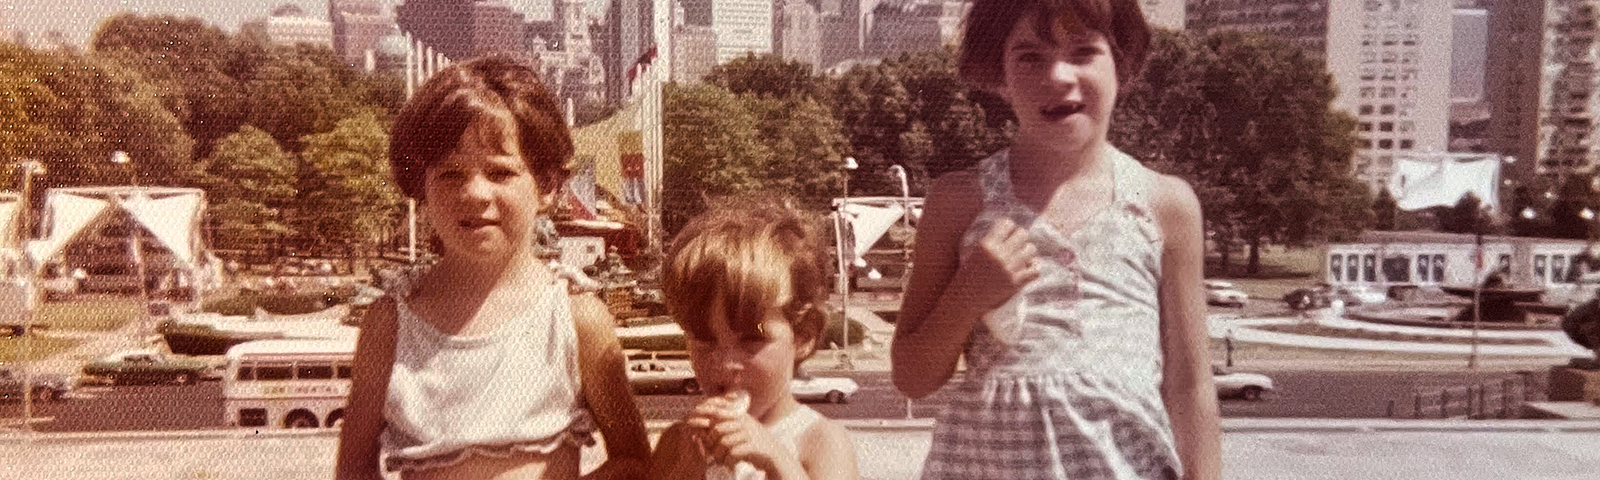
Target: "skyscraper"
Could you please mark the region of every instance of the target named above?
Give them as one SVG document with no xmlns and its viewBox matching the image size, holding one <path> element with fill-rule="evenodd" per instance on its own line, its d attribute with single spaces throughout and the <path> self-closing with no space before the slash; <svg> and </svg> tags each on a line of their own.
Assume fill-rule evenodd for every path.
<svg viewBox="0 0 1600 480">
<path fill-rule="evenodd" d="M 773 48 L 775 53 L 785 60 L 802 62 L 810 66 L 813 72 L 817 71 L 821 62 L 820 29 L 819 15 L 815 7 L 805 0 L 776 0 L 773 33 Z"/>
<path fill-rule="evenodd" d="M 459 60 L 496 53 L 505 53 L 525 59 L 531 58 L 525 44 L 523 15 L 499 0 L 407 0 L 396 7 L 396 20 L 401 30 L 449 58 Z"/>
<path fill-rule="evenodd" d="M 749 53 L 763 54 L 773 52 L 773 0 L 681 0 L 685 24 L 709 26 L 715 34 L 716 50 L 716 63 L 721 64 Z"/>
<path fill-rule="evenodd" d="M 349 66 L 363 66 L 368 52 L 377 50 L 380 41 L 397 30 L 394 18 L 383 14 L 378 0 L 329 0 L 329 10 L 328 17 L 332 25 L 332 43 L 335 54 Z"/>
<path fill-rule="evenodd" d="M 654 2 L 650 0 L 611 0 L 606 11 L 606 20 L 601 31 L 606 35 L 604 39 L 596 38 L 596 48 L 604 66 L 606 79 L 605 94 L 608 99 L 622 99 L 628 87 L 627 72 L 637 60 L 653 47 L 653 34 Z"/>
</svg>

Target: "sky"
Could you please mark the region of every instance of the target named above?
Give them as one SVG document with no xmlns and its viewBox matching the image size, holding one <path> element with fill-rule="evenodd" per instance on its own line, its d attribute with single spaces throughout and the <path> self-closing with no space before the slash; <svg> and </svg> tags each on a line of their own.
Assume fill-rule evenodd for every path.
<svg viewBox="0 0 1600 480">
<path fill-rule="evenodd" d="M 230 32 L 236 32 L 239 24 L 253 18 L 264 17 L 276 6 L 291 3 L 299 5 L 311 17 L 327 19 L 327 0 L 0 0 L 0 34 L 9 39 L 12 32 L 21 30 L 33 35 L 41 35 L 48 31 L 59 30 L 73 43 L 80 46 L 85 45 L 92 32 L 103 19 L 123 11 L 132 11 L 148 14 L 171 14 L 199 17 Z M 551 0 L 502 0 L 532 19 L 546 19 L 550 17 Z M 590 15 L 600 15 L 605 0 L 589 0 Z M 380 0 L 385 10 L 392 13 L 393 6 L 404 0 Z"/>
</svg>

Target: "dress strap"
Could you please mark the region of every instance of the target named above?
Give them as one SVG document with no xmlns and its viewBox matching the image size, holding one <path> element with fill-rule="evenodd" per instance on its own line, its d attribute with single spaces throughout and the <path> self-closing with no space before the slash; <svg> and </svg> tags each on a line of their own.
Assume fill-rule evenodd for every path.
<svg viewBox="0 0 1600 480">
<path fill-rule="evenodd" d="M 1155 184 L 1155 173 L 1144 166 L 1137 160 L 1118 149 L 1109 147 L 1115 173 L 1115 178 L 1119 179 L 1119 184 L 1114 189 L 1114 198 L 1119 202 L 1131 203 L 1148 212 L 1150 204 L 1150 200 Z"/>
<path fill-rule="evenodd" d="M 1002 150 L 982 160 L 979 165 L 980 186 L 983 196 L 985 209 L 992 209 L 997 208 L 1003 211 L 1007 210 L 1015 201 L 1012 184 L 1009 173 L 1009 150 Z"/>
</svg>

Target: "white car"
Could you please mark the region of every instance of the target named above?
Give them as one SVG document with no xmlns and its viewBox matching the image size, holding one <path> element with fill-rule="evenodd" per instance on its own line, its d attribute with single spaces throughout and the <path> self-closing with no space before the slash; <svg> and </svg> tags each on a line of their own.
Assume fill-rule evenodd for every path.
<svg viewBox="0 0 1600 480">
<path fill-rule="evenodd" d="M 1222 305 L 1236 307 L 1241 307 L 1248 301 L 1248 295 L 1230 282 L 1213 280 L 1207 280 L 1203 283 L 1206 290 L 1206 295 L 1207 303 L 1213 305 Z"/>
<path fill-rule="evenodd" d="M 817 377 L 802 373 L 795 376 L 791 381 L 791 392 L 796 399 L 803 401 L 825 401 L 831 403 L 845 403 L 849 396 L 859 390 L 859 385 L 853 379 L 842 377 Z"/>
<path fill-rule="evenodd" d="M 1212 371 L 1214 381 L 1219 397 L 1228 398 L 1236 397 L 1252 401 L 1260 400 L 1265 392 L 1274 390 L 1273 381 L 1265 375 L 1253 373 L 1231 372 L 1221 367 L 1213 366 Z"/>
<path fill-rule="evenodd" d="M 1342 286 L 1335 288 L 1333 296 L 1338 299 L 1342 300 L 1346 306 L 1351 306 L 1367 304 L 1374 304 L 1386 302 L 1389 299 L 1385 293 L 1371 287 L 1359 285 L 1352 285 L 1350 286 Z"/>
<path fill-rule="evenodd" d="M 690 394 L 699 394 L 701 388 L 692 369 L 684 365 L 676 365 L 654 359 L 630 361 L 626 372 L 631 386 L 636 390 L 645 391 L 652 391 L 665 390 Z"/>
</svg>

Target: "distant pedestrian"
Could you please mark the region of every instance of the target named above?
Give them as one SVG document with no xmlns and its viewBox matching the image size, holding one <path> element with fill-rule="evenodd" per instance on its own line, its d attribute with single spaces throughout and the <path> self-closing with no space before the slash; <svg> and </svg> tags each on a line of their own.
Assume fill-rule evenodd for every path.
<svg viewBox="0 0 1600 480">
<path fill-rule="evenodd" d="M 963 355 L 968 368 L 945 414 L 937 419 L 923 479 L 1214 479 L 1220 477 L 1220 415 L 1211 376 L 1202 271 L 1201 209 L 1191 187 L 1179 178 L 1157 174 L 1106 141 L 1119 87 L 1133 79 L 1141 68 L 1151 37 L 1137 0 L 975 0 L 967 20 L 960 61 L 961 76 L 1007 100 L 1018 121 L 1013 144 L 972 168 L 940 177 L 930 190 L 917 234 L 913 271 L 892 348 L 894 383 L 908 397 L 921 398 L 946 385 Z"/>
<path fill-rule="evenodd" d="M 640 478 L 648 461 L 649 443 L 624 370 L 625 358 L 613 331 L 614 323 L 604 304 L 592 294 L 570 294 L 565 280 L 534 254 L 536 226 L 568 175 L 566 165 L 573 147 L 555 98 L 528 67 L 503 56 L 460 62 L 435 74 L 397 116 L 389 153 L 395 182 L 405 194 L 420 201 L 422 216 L 436 233 L 443 252 L 436 265 L 397 277 L 361 321 L 351 392 L 340 437 L 337 470 L 338 478 L 380 479 L 379 453 L 387 453 L 386 468 L 405 478 L 578 478 L 581 446 L 590 444 L 596 428 L 604 437 L 607 460 L 590 478 Z"/>
</svg>

